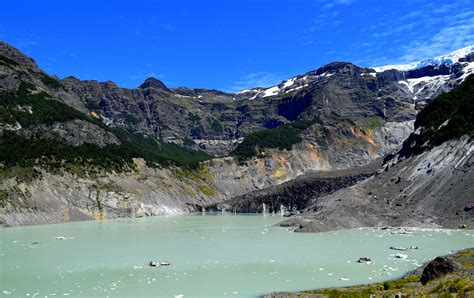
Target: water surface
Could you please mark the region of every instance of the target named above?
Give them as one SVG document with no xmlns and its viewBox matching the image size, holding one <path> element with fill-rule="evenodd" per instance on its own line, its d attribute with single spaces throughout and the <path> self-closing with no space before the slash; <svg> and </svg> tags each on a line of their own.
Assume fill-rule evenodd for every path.
<svg viewBox="0 0 474 298">
<path fill-rule="evenodd" d="M 62 224 L 0 229 L 0 296 L 105 296 L 210 296 L 253 297 L 273 291 L 302 290 L 382 281 L 400 276 L 431 258 L 472 246 L 474 242 L 474 231 L 418 230 L 411 234 L 392 234 L 394 230 L 357 229 L 315 234 L 293 233 L 287 229 L 272 226 L 282 217 L 250 215 L 187 215 L 181 216 L 82 222 Z M 400 253 L 408 255 L 407 259 L 396 259 L 390 246 L 418 246 L 419 249 Z M 150 260 L 171 262 L 171 266 L 154 268 L 147 266 Z M 355 263 L 359 257 L 370 257 L 375 263 L 371 265 Z M 55 240 L 57 236 L 73 237 L 67 240 Z"/>
</svg>

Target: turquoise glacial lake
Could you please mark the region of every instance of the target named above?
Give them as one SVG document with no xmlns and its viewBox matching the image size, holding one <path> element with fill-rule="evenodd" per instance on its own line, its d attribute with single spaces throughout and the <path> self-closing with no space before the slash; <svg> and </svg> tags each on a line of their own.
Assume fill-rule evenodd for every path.
<svg viewBox="0 0 474 298">
<path fill-rule="evenodd" d="M 397 230 L 356 229 L 314 234 L 295 233 L 285 228 L 273 227 L 282 217 L 254 215 L 212 215 L 208 214 L 82 222 L 0 229 L 0 296 L 42 297 L 75 296 L 127 297 L 148 296 L 179 297 L 213 296 L 220 297 L 254 297 L 274 291 L 304 290 L 324 287 L 345 286 L 382 281 L 398 277 L 436 256 L 474 246 L 474 231 L 415 230 L 402 234 Z M 402 252 L 391 250 L 390 246 L 404 247 L 417 246 L 419 249 Z M 356 263 L 359 257 L 369 257 L 375 262 L 371 265 Z M 151 267 L 147 264 L 152 260 L 159 262 L 170 262 L 169 266 Z M 406 254 L 406 259 L 395 258 L 396 253 Z"/>
</svg>

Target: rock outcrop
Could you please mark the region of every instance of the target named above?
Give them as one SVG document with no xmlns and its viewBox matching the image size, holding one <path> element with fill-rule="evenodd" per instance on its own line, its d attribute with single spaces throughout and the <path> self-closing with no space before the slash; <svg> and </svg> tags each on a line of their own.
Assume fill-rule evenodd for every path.
<svg viewBox="0 0 474 298">
<path fill-rule="evenodd" d="M 450 273 L 461 270 L 463 267 L 461 264 L 448 257 L 437 257 L 432 261 L 427 264 L 423 270 L 420 280 L 420 282 L 424 285 L 431 281 L 435 279 L 443 276 Z"/>
</svg>

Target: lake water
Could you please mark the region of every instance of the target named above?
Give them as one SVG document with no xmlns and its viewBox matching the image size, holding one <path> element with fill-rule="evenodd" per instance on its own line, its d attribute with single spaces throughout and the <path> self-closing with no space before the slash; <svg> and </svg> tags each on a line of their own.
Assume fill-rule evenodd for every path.
<svg viewBox="0 0 474 298">
<path fill-rule="evenodd" d="M 242 215 L 186 215 L 181 216 L 82 222 L 62 224 L 0 229 L 0 296 L 52 297 L 57 296 L 154 296 L 181 297 L 210 296 L 253 297 L 273 291 L 313 289 L 323 287 L 342 286 L 381 281 L 400 276 L 431 258 L 474 245 L 474 231 L 418 230 L 411 234 L 392 234 L 393 230 L 357 229 L 315 234 L 293 233 L 287 229 L 271 226 L 283 218 L 274 216 Z M 418 246 L 419 249 L 400 253 L 408 255 L 408 259 L 396 259 L 390 246 Z M 166 267 L 148 267 L 149 260 L 168 261 L 172 264 Z M 358 257 L 370 257 L 375 263 L 371 265 L 356 263 Z M 55 240 L 57 236 L 73 237 L 67 240 Z"/>
</svg>

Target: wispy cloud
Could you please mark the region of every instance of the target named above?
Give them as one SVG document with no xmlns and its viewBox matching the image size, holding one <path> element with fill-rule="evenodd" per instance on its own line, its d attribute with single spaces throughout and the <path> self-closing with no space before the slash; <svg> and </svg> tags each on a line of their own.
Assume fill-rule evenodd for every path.
<svg viewBox="0 0 474 298">
<path fill-rule="evenodd" d="M 318 7 L 321 8 L 319 12 L 312 21 L 312 23 L 305 31 L 305 35 L 301 39 L 305 41 L 301 45 L 306 45 L 313 44 L 312 40 L 316 38 L 313 32 L 321 30 L 329 26 L 337 26 L 341 24 L 341 11 L 337 9 L 343 5 L 349 5 L 356 2 L 354 0 L 317 0 L 316 2 Z"/>
<path fill-rule="evenodd" d="M 235 82 L 229 91 L 234 92 L 257 87 L 266 87 L 274 85 L 279 83 L 283 80 L 283 76 L 279 74 L 268 72 L 253 72 L 255 73 L 250 73 L 243 76 L 239 81 Z"/>
<path fill-rule="evenodd" d="M 362 65 L 375 66 L 386 64 L 406 63 L 444 54 L 456 49 L 469 45 L 474 44 L 474 12 L 471 7 L 473 1 L 467 0 L 463 0 L 441 5 L 436 5 L 427 1 L 401 18 L 395 18 L 388 14 L 373 26 L 367 27 L 370 39 L 355 46 L 366 52 L 366 57 L 354 62 Z"/>
<path fill-rule="evenodd" d="M 472 19 L 470 23 L 459 25 L 454 25 L 446 27 L 442 29 L 430 39 L 424 41 L 422 40 L 415 40 L 405 47 L 405 52 L 401 59 L 403 62 L 408 62 L 439 55 L 444 54 L 455 49 L 461 48 L 465 46 L 474 44 L 474 19 Z"/>
</svg>

